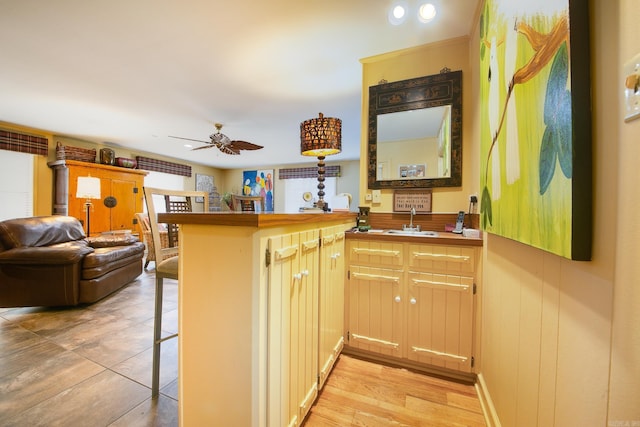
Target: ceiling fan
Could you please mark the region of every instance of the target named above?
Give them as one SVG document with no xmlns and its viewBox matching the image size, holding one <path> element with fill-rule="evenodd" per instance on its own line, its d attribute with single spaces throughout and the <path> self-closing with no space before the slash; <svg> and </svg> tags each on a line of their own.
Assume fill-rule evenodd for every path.
<svg viewBox="0 0 640 427">
<path fill-rule="evenodd" d="M 210 141 L 205 141 L 169 135 L 169 137 L 179 139 L 204 143 L 208 145 L 206 145 L 192 149 L 191 151 L 209 148 L 216 147 L 223 153 L 233 155 L 239 155 L 241 150 L 257 150 L 263 148 L 263 146 L 257 145 L 249 142 L 238 140 L 232 140 L 226 135 L 221 133 L 221 130 L 224 124 L 218 123 L 213 124 L 218 132 L 209 135 Z"/>
</svg>

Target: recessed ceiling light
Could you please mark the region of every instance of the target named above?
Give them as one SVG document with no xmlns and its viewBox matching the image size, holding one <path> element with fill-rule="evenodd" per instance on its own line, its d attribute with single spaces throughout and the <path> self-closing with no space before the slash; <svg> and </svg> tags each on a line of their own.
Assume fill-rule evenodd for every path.
<svg viewBox="0 0 640 427">
<path fill-rule="evenodd" d="M 192 148 L 192 145 L 190 144 L 184 144 L 184 147 L 188 148 Z"/>
<path fill-rule="evenodd" d="M 393 8 L 393 16 L 397 19 L 402 19 L 405 15 L 406 12 L 405 11 L 404 7 L 398 5 Z"/>
<path fill-rule="evenodd" d="M 436 9 L 434 5 L 430 3 L 423 3 L 419 8 L 419 10 L 418 17 L 421 22 L 426 23 L 432 20 L 436 15 Z"/>
<path fill-rule="evenodd" d="M 406 20 L 407 12 L 408 8 L 406 2 L 400 1 L 402 2 L 395 2 L 389 10 L 388 17 L 389 22 L 393 25 L 398 25 L 402 23 Z"/>
</svg>

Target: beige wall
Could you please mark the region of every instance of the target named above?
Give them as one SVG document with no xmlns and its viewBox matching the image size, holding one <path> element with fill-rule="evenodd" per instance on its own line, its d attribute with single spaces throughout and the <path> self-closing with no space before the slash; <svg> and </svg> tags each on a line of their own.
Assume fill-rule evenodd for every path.
<svg viewBox="0 0 640 427">
<path fill-rule="evenodd" d="M 634 425 L 640 422 L 640 294 L 638 289 L 640 242 L 634 216 L 640 206 L 637 160 L 640 156 L 637 136 L 640 122 L 625 124 L 621 119 L 621 64 L 639 49 L 637 1 L 617 0 L 606 2 L 590 0 L 592 69 L 594 222 L 593 226 L 594 248 L 592 262 L 573 262 L 495 235 L 485 235 L 482 340 L 480 376 L 486 386 L 502 426 L 585 426 Z M 471 48 L 470 55 L 474 75 L 479 75 L 477 53 Z M 477 34 L 469 46 L 478 46 Z M 479 105 L 471 106 L 476 117 Z M 480 134 L 475 127 L 473 140 Z M 476 84 L 473 99 L 478 99 Z"/>
<path fill-rule="evenodd" d="M 640 156 L 640 119 L 627 123 L 622 122 L 618 108 L 622 103 L 622 78 L 621 65 L 640 52 L 640 8 L 637 0 L 622 0 L 603 3 L 591 0 L 597 7 L 594 12 L 594 16 L 603 15 L 607 20 L 602 23 L 598 45 L 600 53 L 596 58 L 599 71 L 603 73 L 603 81 L 608 77 L 612 79 L 597 92 L 604 93 L 613 100 L 605 105 L 613 110 L 607 112 L 609 119 L 600 126 L 599 131 L 603 145 L 610 143 L 613 138 L 618 139 L 616 160 L 612 162 L 617 170 L 615 187 L 619 197 L 616 204 L 608 208 L 614 212 L 612 220 L 619 225 L 609 230 L 616 233 L 615 261 L 615 278 L 613 296 L 613 316 L 611 354 L 611 370 L 608 420 L 612 426 L 617 421 L 634 421 L 640 426 L 640 239 L 640 230 L 637 219 L 637 213 L 640 209 L 640 177 L 638 163 Z"/>
<path fill-rule="evenodd" d="M 348 193 L 352 195 L 353 199 L 351 205 L 351 210 L 357 211 L 357 206 L 359 187 L 359 169 L 360 165 L 357 160 L 352 161 L 332 162 L 329 158 L 325 160 L 326 166 L 332 166 L 339 165 L 341 169 L 341 175 L 337 180 L 337 193 Z M 275 174 L 274 181 L 274 208 L 276 212 L 280 212 L 284 211 L 284 198 L 279 193 L 283 187 L 283 180 L 278 179 L 278 169 L 285 168 L 308 167 L 316 167 L 317 161 L 314 160 L 310 163 L 293 164 L 285 165 L 277 165 L 270 167 L 260 167 L 260 169 L 273 169 Z M 243 178 L 243 171 L 248 169 L 235 169 L 225 171 L 225 179 L 226 184 L 222 191 L 219 187 L 220 194 L 227 191 L 237 194 L 241 194 Z"/>
<path fill-rule="evenodd" d="M 473 99 L 470 89 L 473 84 L 472 70 L 469 65 L 469 39 L 465 37 L 374 56 L 362 59 L 363 75 L 361 125 L 360 206 L 370 206 L 372 212 L 392 212 L 393 190 L 381 190 L 383 203 L 375 204 L 366 201 L 368 161 L 367 152 L 368 118 L 368 96 L 369 86 L 377 85 L 382 78 L 391 82 L 440 73 L 441 68 L 447 67 L 454 71 L 462 70 L 462 90 L 463 94 L 462 107 L 463 124 L 462 135 L 462 187 L 442 189 L 433 189 L 432 206 L 433 212 L 457 212 L 468 208 L 470 195 L 478 192 L 479 168 L 475 165 L 479 150 L 478 144 L 474 144 L 473 132 L 472 105 Z"/>
</svg>

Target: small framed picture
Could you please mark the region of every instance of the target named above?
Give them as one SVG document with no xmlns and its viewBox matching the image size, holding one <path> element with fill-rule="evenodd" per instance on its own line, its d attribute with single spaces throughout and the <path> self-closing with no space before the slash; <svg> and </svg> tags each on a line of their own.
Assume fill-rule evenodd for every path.
<svg viewBox="0 0 640 427">
<path fill-rule="evenodd" d="M 426 164 L 417 164 L 413 165 L 399 165 L 399 177 L 403 179 L 420 179 L 426 177 Z"/>
<path fill-rule="evenodd" d="M 196 174 L 196 191 L 205 191 L 208 193 L 214 192 L 214 177 L 212 176 L 201 174 Z M 195 201 L 199 203 L 204 203 L 204 197 L 195 197 Z"/>
</svg>

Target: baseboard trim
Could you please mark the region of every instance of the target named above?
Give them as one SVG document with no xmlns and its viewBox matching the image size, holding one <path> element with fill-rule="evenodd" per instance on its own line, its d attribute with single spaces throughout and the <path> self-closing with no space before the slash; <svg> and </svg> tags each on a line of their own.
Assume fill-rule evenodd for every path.
<svg viewBox="0 0 640 427">
<path fill-rule="evenodd" d="M 501 424 L 494 406 L 490 395 L 483 376 L 480 372 L 477 376 L 477 380 L 475 384 L 476 391 L 478 395 L 486 423 L 488 427 L 501 427 Z"/>
<path fill-rule="evenodd" d="M 370 361 L 390 366 L 403 368 L 437 377 L 472 385 L 476 382 L 476 374 L 455 371 L 429 365 L 422 364 L 405 359 L 400 359 L 358 349 L 345 345 L 342 351 L 343 354 Z"/>
</svg>

